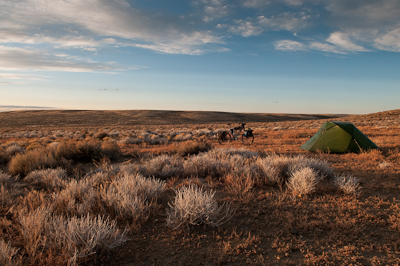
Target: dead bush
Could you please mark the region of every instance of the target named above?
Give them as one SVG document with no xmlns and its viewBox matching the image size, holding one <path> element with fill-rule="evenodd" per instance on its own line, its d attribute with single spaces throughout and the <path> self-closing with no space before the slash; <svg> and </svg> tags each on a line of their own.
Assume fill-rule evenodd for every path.
<svg viewBox="0 0 400 266">
<path fill-rule="evenodd" d="M 98 133 L 94 134 L 94 137 L 101 140 L 108 136 L 108 133 L 104 131 L 99 131 L 101 132 L 96 132 Z"/>
<path fill-rule="evenodd" d="M 179 143 L 175 143 L 172 150 L 175 153 L 180 156 L 195 155 L 201 152 L 205 152 L 211 149 L 212 145 L 211 144 L 206 142 L 190 141 L 184 141 L 186 142 Z"/>
<path fill-rule="evenodd" d="M 8 159 L 9 160 L 14 156 L 17 154 L 24 152 L 24 148 L 22 147 L 18 144 L 11 144 L 13 145 L 9 145 L 6 149 L 5 152 Z"/>
<path fill-rule="evenodd" d="M 0 239 L 0 265 L 5 266 L 17 266 L 22 265 L 21 260 L 21 259 L 16 256 L 19 249 L 11 247 L 10 243 L 4 243 L 6 242 L 2 239 Z"/>
<path fill-rule="evenodd" d="M 123 174 L 123 175 L 115 179 L 109 186 L 104 188 L 100 193 L 103 201 L 110 211 L 113 216 L 122 221 L 128 221 L 131 223 L 135 223 L 140 220 L 147 220 L 147 212 L 151 205 L 151 200 L 154 199 L 165 190 L 165 183 L 154 178 L 146 178 L 140 174 L 130 175 L 132 174 Z"/>
<path fill-rule="evenodd" d="M 318 175 L 315 171 L 315 170 L 309 167 L 306 167 L 299 170 L 293 172 L 290 177 L 286 184 L 287 184 L 287 187 L 291 192 L 293 196 L 299 196 L 306 195 L 310 194 L 315 191 L 315 187 L 318 183 L 320 181 L 320 177 Z"/>
<path fill-rule="evenodd" d="M 21 232 L 25 240 L 25 244 L 24 248 L 29 258 L 30 264 L 40 264 L 44 261 L 52 264 L 59 263 L 65 265 L 77 265 L 78 262 L 94 254 L 99 251 L 116 247 L 125 242 L 126 238 L 127 230 L 121 231 L 117 229 L 116 222 L 100 216 L 93 218 L 89 215 L 81 217 L 73 216 L 69 218 L 64 218 L 63 216 L 51 215 L 49 210 L 43 206 L 33 211 L 27 212 L 20 212 L 19 219 L 21 226 Z"/>
<path fill-rule="evenodd" d="M 54 168 L 60 165 L 49 150 L 42 148 L 38 148 L 40 149 L 30 150 L 23 154 L 18 154 L 14 156 L 11 160 L 8 165 L 8 170 L 12 175 L 16 175 L 21 174 L 19 175 L 26 176 L 30 172 L 42 168 Z"/>
<path fill-rule="evenodd" d="M 68 183 L 66 184 L 66 188 L 62 190 L 58 193 L 52 194 L 52 201 L 51 208 L 54 212 L 64 214 L 75 215 L 79 216 L 94 212 L 99 196 L 97 190 L 94 189 L 92 183 L 87 179 L 83 179 L 79 181 L 73 179 Z"/>
<path fill-rule="evenodd" d="M 47 189 L 51 191 L 56 190 L 62 189 L 66 186 L 67 174 L 65 170 L 60 168 L 55 169 L 50 169 L 38 170 L 31 172 L 24 178 L 24 182 L 30 186 L 36 189 Z"/>
<path fill-rule="evenodd" d="M 186 186 L 176 190 L 176 195 L 174 201 L 168 203 L 169 207 L 167 210 L 167 225 L 172 228 L 176 229 L 182 226 L 197 225 L 203 224 L 213 226 L 218 226 L 228 221 L 232 217 L 233 211 L 230 203 L 224 203 L 219 206 L 214 197 L 216 192 L 212 191 L 207 192 L 201 187 L 192 185 Z"/>
<path fill-rule="evenodd" d="M 182 159 L 177 157 L 176 155 L 161 155 L 147 160 L 143 160 L 138 170 L 143 176 L 154 176 L 158 178 L 164 179 L 179 175 L 182 175 L 183 163 Z"/>
<path fill-rule="evenodd" d="M 357 195 L 360 191 L 361 187 L 359 185 L 359 180 L 353 176 L 349 175 L 341 174 L 343 175 L 335 175 L 333 181 L 333 182 L 335 186 L 346 194 L 350 194 Z"/>
<path fill-rule="evenodd" d="M 107 142 L 103 142 L 101 146 L 101 154 L 105 156 L 111 160 L 118 160 L 120 157 L 122 153 L 120 148 L 117 143 L 109 141 Z"/>
<path fill-rule="evenodd" d="M 254 184 L 254 182 L 251 176 L 252 175 L 247 175 L 243 174 L 241 175 L 229 174 L 224 177 L 224 182 L 226 185 L 226 189 L 229 193 L 235 197 L 235 199 L 242 200 L 246 199 Z"/>
</svg>

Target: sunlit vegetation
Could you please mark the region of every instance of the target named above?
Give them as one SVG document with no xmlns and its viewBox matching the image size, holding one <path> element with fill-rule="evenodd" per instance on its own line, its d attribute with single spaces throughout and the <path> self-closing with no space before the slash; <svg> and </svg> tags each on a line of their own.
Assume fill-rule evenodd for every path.
<svg viewBox="0 0 400 266">
<path fill-rule="evenodd" d="M 319 120 L 258 123 L 251 125 L 255 135 L 255 142 L 250 147 L 238 141 L 223 146 L 218 144 L 215 136 L 225 125 L 198 124 L 194 125 L 134 127 L 62 128 L 6 129 L 0 135 L 0 265 L 123 265 L 129 262 L 138 265 L 170 265 L 178 261 L 184 265 L 394 265 L 400 264 L 400 179 L 400 112 L 394 112 L 341 118 L 342 121 L 351 121 L 382 149 L 343 154 L 309 153 L 298 148 L 318 130 L 323 121 Z"/>
</svg>

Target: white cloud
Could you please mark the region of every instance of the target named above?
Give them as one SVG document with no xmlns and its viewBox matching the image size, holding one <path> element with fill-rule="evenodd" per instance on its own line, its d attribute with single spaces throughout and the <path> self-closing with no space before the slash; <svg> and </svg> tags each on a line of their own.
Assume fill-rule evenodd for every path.
<svg viewBox="0 0 400 266">
<path fill-rule="evenodd" d="M 271 0 L 243 0 L 242 3 L 244 7 L 253 8 L 260 8 L 271 4 L 274 2 Z M 299 6 L 303 4 L 303 0 L 283 0 L 279 1 L 290 6 Z"/>
<path fill-rule="evenodd" d="M 216 18 L 226 17 L 229 13 L 229 9 L 228 5 L 225 4 L 224 1 L 218 0 L 204 0 L 205 8 L 204 6 L 204 11 L 205 17 L 204 15 L 203 21 L 208 22 L 212 21 Z"/>
<path fill-rule="evenodd" d="M 400 52 L 400 27 L 396 29 L 391 31 L 384 35 L 380 37 L 375 39 L 375 46 L 377 49 L 395 52 Z"/>
<path fill-rule="evenodd" d="M 296 13 L 283 12 L 279 16 L 268 18 L 264 16 L 259 16 L 258 19 L 258 23 L 266 29 L 279 30 L 295 31 L 305 27 L 308 25 L 308 20 L 310 19 L 310 15 L 308 15 L 304 12 Z"/>
<path fill-rule="evenodd" d="M 238 25 L 236 26 L 231 26 L 230 29 L 231 32 L 240 35 L 244 36 L 242 37 L 256 36 L 262 33 L 264 29 L 259 26 L 254 24 L 253 22 L 244 20 L 238 20 L 234 22 Z"/>
<path fill-rule="evenodd" d="M 258 8 L 267 5 L 271 4 L 271 0 L 244 0 L 243 2 L 243 6 L 251 8 Z"/>
<path fill-rule="evenodd" d="M 39 75 L 28 74 L 14 73 L 0 73 L 0 79 L 11 80 L 21 80 L 36 81 L 40 81 L 47 80 L 48 78 L 47 76 Z"/>
<path fill-rule="evenodd" d="M 141 47 L 167 53 L 171 52 L 185 54 L 188 50 L 191 55 L 193 50 L 205 51 L 204 47 L 191 47 L 191 42 L 186 42 L 186 36 L 203 36 L 195 34 L 200 30 L 185 29 L 177 24 L 172 23 L 165 18 L 156 16 L 152 13 L 146 14 L 134 8 L 125 0 L 92 0 L 88 1 L 74 0 L 17 0 L 13 2 L 0 1 L 0 24 L 7 23 L 6 30 L 0 30 L 0 43 L 17 43 L 32 44 L 49 43 L 56 44 L 55 48 L 77 48 L 95 52 L 98 48 L 107 45 L 119 45 L 131 42 L 134 46 Z M 220 16 L 228 12 L 227 7 L 221 0 L 210 0 L 205 7 L 204 13 L 209 17 Z M 210 34 L 206 30 L 204 34 Z M 204 42 L 204 46 L 210 42 Z M 122 39 L 117 42 L 117 38 Z M 202 38 L 198 42 L 203 42 Z"/>
<path fill-rule="evenodd" d="M 335 45 L 341 49 L 344 50 L 354 52 L 366 52 L 370 50 L 368 50 L 361 46 L 353 43 L 350 39 L 349 35 L 345 33 L 341 32 L 333 32 L 327 40 L 329 42 Z"/>
<path fill-rule="evenodd" d="M 347 53 L 342 50 L 340 50 L 337 46 L 325 43 L 315 42 L 313 42 L 309 45 L 310 49 L 326 52 L 331 53 L 341 54 L 345 54 Z"/>
<path fill-rule="evenodd" d="M 229 30 L 233 33 L 241 35 L 245 37 L 254 36 L 260 35 L 262 32 L 269 31 L 279 31 L 283 30 L 293 32 L 297 30 L 301 29 L 307 26 L 309 18 L 311 17 L 304 12 L 296 13 L 283 12 L 277 16 L 266 17 L 264 16 L 259 16 L 256 18 L 248 18 L 245 20 L 236 20 L 234 26 L 230 26 Z"/>
<path fill-rule="evenodd" d="M 331 12 L 335 23 L 344 29 L 383 29 L 382 27 L 399 24 L 400 8 L 400 1 L 396 0 L 383 0 L 377 1 L 355 0 L 350 1 L 346 0 L 327 0 L 326 9 Z"/>
<path fill-rule="evenodd" d="M 116 66 L 109 63 L 103 64 L 89 60 L 84 60 L 79 58 L 62 55 L 53 55 L 40 50 L 30 49 L 15 47 L 0 46 L 0 69 L 7 71 L 23 70 L 52 71 L 82 72 L 105 71 L 111 71 L 119 69 Z"/>
<path fill-rule="evenodd" d="M 306 50 L 306 46 L 301 43 L 296 41 L 286 40 L 282 40 L 275 43 L 275 49 L 279 50 L 290 51 L 299 51 Z"/>
</svg>

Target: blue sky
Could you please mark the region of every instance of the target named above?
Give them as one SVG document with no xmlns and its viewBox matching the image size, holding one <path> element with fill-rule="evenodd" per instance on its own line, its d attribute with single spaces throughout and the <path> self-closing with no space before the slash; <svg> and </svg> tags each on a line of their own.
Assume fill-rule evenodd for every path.
<svg viewBox="0 0 400 266">
<path fill-rule="evenodd" d="M 400 108 L 400 1 L 396 0 L 213 0 L 174 1 L 168 0 L 0 0 L 0 106 L 37 106 L 70 109 L 90 109 L 117 110 L 134 109 L 222 111 L 276 113 L 369 113 Z"/>
</svg>

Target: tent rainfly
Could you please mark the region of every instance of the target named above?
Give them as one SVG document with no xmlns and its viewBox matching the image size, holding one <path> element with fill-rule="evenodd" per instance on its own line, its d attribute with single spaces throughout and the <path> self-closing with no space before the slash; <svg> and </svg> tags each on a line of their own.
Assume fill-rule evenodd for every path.
<svg viewBox="0 0 400 266">
<path fill-rule="evenodd" d="M 378 149 L 378 148 L 373 142 L 351 123 L 347 122 L 340 122 L 326 121 L 320 128 L 318 132 L 307 142 L 300 147 L 301 149 L 309 151 L 328 151 L 337 153 L 350 152 L 360 152 L 361 150 Z"/>
</svg>

